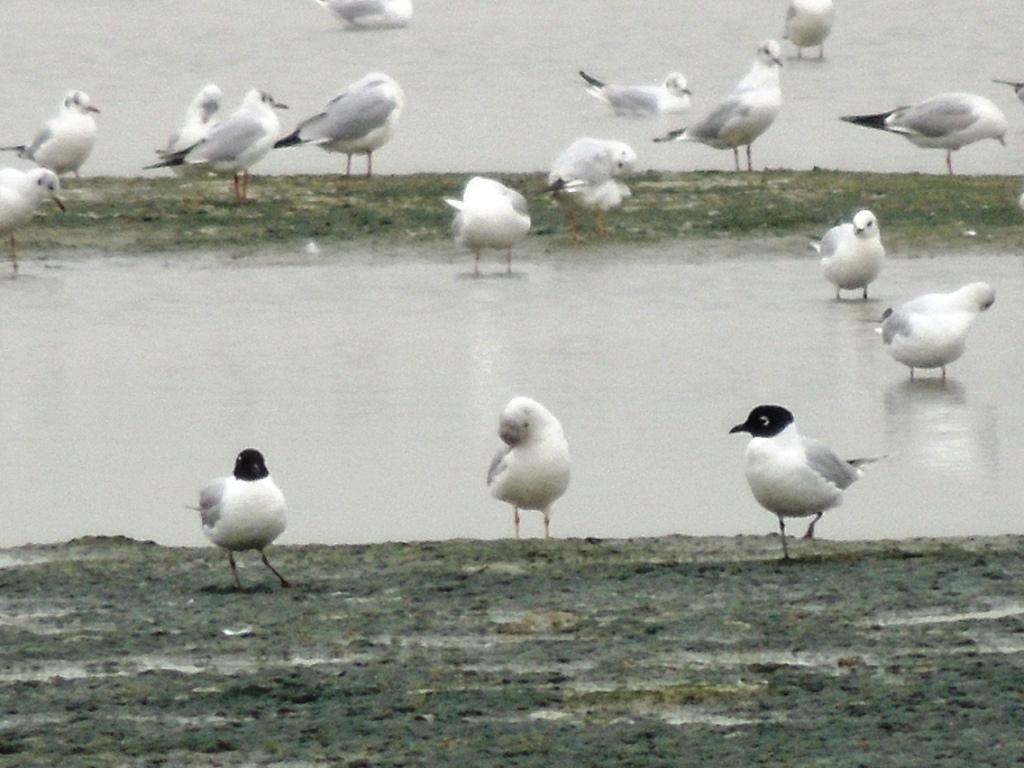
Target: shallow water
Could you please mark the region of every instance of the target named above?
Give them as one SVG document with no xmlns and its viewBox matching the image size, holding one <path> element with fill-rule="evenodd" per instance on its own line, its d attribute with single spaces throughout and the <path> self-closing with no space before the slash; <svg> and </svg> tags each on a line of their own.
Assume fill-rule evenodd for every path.
<svg viewBox="0 0 1024 768">
<path fill-rule="evenodd" d="M 824 537 L 867 538 L 1015 532 L 1023 490 L 1020 387 L 1023 261 L 1011 255 L 890 259 L 869 300 L 835 302 L 813 256 L 798 258 L 746 244 L 679 243 L 626 250 L 609 247 L 563 249 L 555 256 L 531 241 L 513 277 L 467 278 L 468 259 L 443 244 L 415 252 L 324 252 L 315 263 L 298 253 L 238 261 L 229 255 L 29 262 L 18 280 L 0 280 L 0 478 L 0 546 L 114 532 L 174 544 L 203 544 L 196 514 L 187 508 L 206 479 L 229 472 L 238 449 L 259 446 L 291 506 L 284 543 L 511 536 L 511 510 L 489 497 L 483 478 L 498 443 L 496 415 L 508 397 L 527 393 L 548 405 L 564 424 L 574 457 L 572 486 L 553 511 L 555 536 L 766 533 L 776 521 L 753 502 L 741 473 L 745 437 L 726 434 L 757 402 L 781 402 L 795 411 L 801 428 L 849 457 L 892 453 L 846 493 L 846 505 L 828 513 L 817 530 Z M 949 381 L 908 381 L 907 371 L 887 356 L 873 327 L 885 306 L 928 290 L 946 290 L 980 278 L 997 288 L 998 302 L 973 327 L 965 356 L 951 367 Z M 539 514 L 525 513 L 524 535 L 540 534 Z"/>
<path fill-rule="evenodd" d="M 6 0 L 0 38 L 7 76 L 0 108 L 0 144 L 27 141 L 72 86 L 87 90 L 102 110 L 99 142 L 85 169 L 88 174 L 134 175 L 154 157 L 198 87 L 212 79 L 225 90 L 225 113 L 234 109 L 247 87 L 261 87 L 293 107 L 282 115 L 283 129 L 318 111 L 327 99 L 370 70 L 387 71 L 406 88 L 407 108 L 395 140 L 374 159 L 379 173 L 403 173 L 422 170 L 541 170 L 576 137 L 589 135 L 630 141 L 638 151 L 640 169 L 731 169 L 732 154 L 700 146 L 654 145 L 650 138 L 709 110 L 746 73 L 758 40 L 781 35 L 786 2 L 699 2 L 695 0 L 521 0 L 494 4 L 473 0 L 417 0 L 413 27 L 385 32 L 350 32 L 311 0 L 232 0 L 190 4 L 186 14 L 174 0 L 93 0 L 87 19 L 58 3 Z M 972 91 L 993 99 L 1009 118 L 1008 148 L 988 140 L 957 153 L 957 169 L 973 173 L 1020 173 L 1024 168 L 1024 108 L 1008 87 L 991 83 L 991 78 L 1024 79 L 1019 47 L 1024 10 L 1018 0 L 995 0 L 966 7 L 956 0 L 936 0 L 927 4 L 863 0 L 855 4 L 839 4 L 825 63 L 787 61 L 782 76 L 784 107 L 777 122 L 755 145 L 755 165 L 804 169 L 814 165 L 855 170 L 945 172 L 942 152 L 917 149 L 903 139 L 838 122 L 840 114 L 877 112 L 946 91 Z M 611 82 L 658 82 L 672 69 L 685 72 L 696 97 L 692 114 L 660 121 L 620 119 L 587 95 L 576 73 L 581 67 Z M 279 150 L 257 167 L 260 172 L 337 172 L 345 160 L 311 148 Z"/>
</svg>

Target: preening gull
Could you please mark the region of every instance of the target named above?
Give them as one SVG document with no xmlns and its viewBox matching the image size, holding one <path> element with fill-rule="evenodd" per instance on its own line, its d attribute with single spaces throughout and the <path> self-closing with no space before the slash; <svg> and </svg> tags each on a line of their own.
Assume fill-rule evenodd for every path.
<svg viewBox="0 0 1024 768">
<path fill-rule="evenodd" d="M 404 105 L 404 94 L 397 82 L 383 73 L 375 72 L 365 76 L 331 99 L 321 112 L 301 122 L 292 133 L 275 143 L 275 147 L 285 147 L 303 144 L 315 144 L 327 151 L 347 154 L 346 175 L 351 174 L 351 159 L 353 154 L 367 154 L 367 177 L 372 176 L 372 153 L 390 140 Z"/>
<path fill-rule="evenodd" d="M 842 116 L 840 120 L 901 135 L 918 147 L 946 149 L 948 174 L 953 174 L 951 158 L 953 152 L 969 144 L 985 139 L 994 139 L 1005 145 L 1004 137 L 1007 130 L 1007 121 L 1001 110 L 987 98 L 969 93 L 944 93 L 929 98 L 913 106 L 905 106 L 877 114 Z"/>
<path fill-rule="evenodd" d="M 833 0 L 791 0 L 787 10 L 784 39 L 789 40 L 797 49 L 797 58 L 802 58 L 802 49 L 819 45 L 819 59 L 823 59 L 823 44 L 831 30 L 835 16 Z"/>
<path fill-rule="evenodd" d="M 689 110 L 691 102 L 691 93 L 684 75 L 677 72 L 669 73 L 661 85 L 624 85 L 608 84 L 580 70 L 579 74 L 588 85 L 587 93 L 610 106 L 617 115 L 642 116 L 683 113 Z"/>
<path fill-rule="evenodd" d="M 965 350 L 967 332 L 977 316 L 991 307 L 995 300 L 995 292 L 988 283 L 975 282 L 948 293 L 927 294 L 885 311 L 879 331 L 886 349 L 893 358 L 909 367 L 912 379 L 916 368 L 941 368 L 943 379 L 946 375 L 946 366 L 959 358 Z"/>
<path fill-rule="evenodd" d="M 67 93 L 56 115 L 47 121 L 30 144 L 0 147 L 0 149 L 17 152 L 19 157 L 33 161 L 40 167 L 49 169 L 59 175 L 71 172 L 78 176 L 79 170 L 93 149 L 97 133 L 97 126 L 93 115 L 99 112 L 87 94 L 78 89 Z"/>
<path fill-rule="evenodd" d="M 181 125 L 168 139 L 164 148 L 156 152 L 161 159 L 167 159 L 180 152 L 186 151 L 205 139 L 213 128 L 217 125 L 214 116 L 220 107 L 223 92 L 217 85 L 210 83 L 203 86 L 190 103 L 186 111 Z M 180 175 L 196 167 L 186 164 L 172 166 L 172 171 Z"/>
<path fill-rule="evenodd" d="M 708 114 L 690 126 L 673 130 L 663 136 L 654 139 L 655 142 L 690 141 L 702 143 L 717 149 L 733 149 L 735 168 L 739 171 L 739 146 L 746 146 L 748 170 L 752 170 L 751 144 L 769 128 L 778 115 L 781 105 L 781 93 L 779 81 L 779 70 L 782 65 L 780 45 L 772 39 L 759 44 L 752 67 L 732 92 Z"/>
<path fill-rule="evenodd" d="M 786 517 L 814 517 L 803 538 L 813 538 L 815 525 L 825 511 L 841 504 L 843 491 L 863 474 L 863 467 L 880 459 L 876 458 L 842 460 L 825 444 L 799 435 L 792 412 L 779 405 L 759 405 L 750 412 L 745 422 L 732 427 L 730 433 L 746 432 L 752 435 L 745 452 L 745 475 L 753 495 L 760 505 L 778 517 L 785 559 L 789 558 L 784 521 Z"/>
<path fill-rule="evenodd" d="M 821 255 L 821 265 L 826 278 L 835 286 L 836 299 L 840 299 L 840 290 L 862 289 L 864 299 L 868 299 L 868 286 L 880 272 L 885 252 L 881 240 L 877 219 L 870 210 L 861 210 L 853 218 L 852 222 L 847 222 L 831 228 L 818 243 L 812 244 Z"/>
<path fill-rule="evenodd" d="M 283 494 L 270 476 L 262 454 L 256 449 L 246 448 L 237 455 L 232 476 L 215 479 L 200 491 L 199 509 L 203 531 L 210 541 L 228 551 L 229 561 L 236 587 L 241 587 L 233 552 L 249 550 L 259 550 L 262 561 L 279 579 L 283 587 L 292 586 L 268 561 L 265 550 L 285 529 L 286 503 Z"/>
<path fill-rule="evenodd" d="M 524 238 L 529 231 L 531 222 L 526 200 L 520 193 L 495 180 L 478 176 L 470 179 L 466 185 L 461 200 L 448 198 L 444 201 L 457 211 L 453 224 L 456 242 L 472 251 L 474 255 L 474 274 L 479 275 L 479 262 L 481 250 L 487 248 L 507 251 L 507 274 L 511 274 L 512 247 Z"/>
<path fill-rule="evenodd" d="M 287 105 L 278 102 L 268 93 L 252 88 L 246 94 L 240 107 L 211 130 L 206 137 L 192 146 L 169 155 L 159 162 L 145 168 L 171 167 L 184 164 L 191 165 L 217 173 L 232 175 L 236 200 L 240 202 L 246 199 L 249 180 L 249 169 L 263 158 L 272 148 L 280 130 L 280 124 L 274 109 L 287 109 Z"/>
<path fill-rule="evenodd" d="M 315 0 L 318 4 L 332 11 L 338 18 L 354 28 L 371 29 L 381 29 L 400 28 L 408 25 L 413 15 L 412 0 Z"/>
<path fill-rule="evenodd" d="M 549 537 L 551 505 L 567 490 L 570 478 L 570 454 L 561 424 L 543 405 L 527 397 L 515 397 L 506 404 L 501 413 L 499 423 L 499 435 L 505 445 L 494 458 L 488 471 L 487 480 L 492 496 L 513 506 L 516 537 L 519 538 L 520 509 L 537 510 L 543 513 L 545 538 Z"/>
<path fill-rule="evenodd" d="M 11 168 L 0 169 L 0 236 L 9 235 L 12 266 L 13 271 L 17 272 L 18 268 L 15 239 L 15 230 L 31 220 L 37 208 L 46 197 L 50 197 L 62 211 L 66 208 L 59 196 L 60 182 L 55 172 L 47 168 L 38 168 L 27 171 Z"/>
<path fill-rule="evenodd" d="M 632 172 L 636 161 L 636 152 L 624 142 L 587 138 L 577 140 L 557 157 L 549 174 L 547 191 L 551 192 L 566 214 L 573 239 L 577 236 L 577 214 L 579 210 L 594 210 L 597 233 L 603 237 L 607 234 L 604 219 L 604 212 L 617 206 L 631 194 L 630 189 L 616 177 Z"/>
</svg>

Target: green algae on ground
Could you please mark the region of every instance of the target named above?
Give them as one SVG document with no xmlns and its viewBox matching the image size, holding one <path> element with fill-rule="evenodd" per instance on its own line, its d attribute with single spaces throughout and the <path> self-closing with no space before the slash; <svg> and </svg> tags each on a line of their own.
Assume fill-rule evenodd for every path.
<svg viewBox="0 0 1024 768">
<path fill-rule="evenodd" d="M 251 184 L 252 202 L 240 205 L 233 201 L 228 182 L 222 179 L 134 178 L 95 178 L 66 181 L 67 212 L 61 213 L 50 206 L 18 235 L 24 257 L 39 258 L 70 249 L 132 254 L 163 251 L 257 247 L 268 244 L 298 244 L 310 239 L 326 242 L 374 241 L 411 244 L 449 239 L 452 214 L 443 198 L 457 196 L 470 175 L 448 173 L 366 178 L 330 176 L 259 176 Z M 929 249 L 963 250 L 978 247 L 1008 249 L 1024 246 L 1024 225 L 1017 203 L 1019 180 L 1006 176 L 945 176 L 906 174 L 875 174 L 829 171 L 737 173 L 706 172 L 666 173 L 651 171 L 629 179 L 634 195 L 609 216 L 611 243 L 654 242 L 679 238 L 778 237 L 821 233 L 834 222 L 868 206 L 877 214 L 889 249 L 914 252 Z M 540 174 L 493 174 L 527 194 L 533 221 L 532 237 L 561 245 L 569 243 L 561 214 L 544 193 L 545 177 Z M 589 222 L 583 222 L 584 243 L 596 241 Z"/>
<path fill-rule="evenodd" d="M 254 556 L 242 556 L 243 591 L 234 591 L 223 552 L 103 538 L 0 551 L 0 765 L 122 766 L 179 765 L 683 766 L 724 765 L 858 766 L 1017 765 L 1024 759 L 1024 564 L 1021 537 L 887 542 L 794 542 L 796 562 L 779 562 L 777 537 L 667 538 L 629 540 L 465 541 L 275 548 L 274 561 L 298 586 L 282 591 Z"/>
</svg>

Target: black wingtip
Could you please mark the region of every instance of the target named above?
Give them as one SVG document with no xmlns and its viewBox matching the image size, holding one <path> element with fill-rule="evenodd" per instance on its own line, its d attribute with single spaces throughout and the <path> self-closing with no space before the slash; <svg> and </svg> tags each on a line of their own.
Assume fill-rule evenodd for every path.
<svg viewBox="0 0 1024 768">
<path fill-rule="evenodd" d="M 886 112 L 866 115 L 849 115 L 840 117 L 841 120 L 849 123 L 882 130 L 886 129 L 885 121 L 894 112 L 891 110 Z"/>
<path fill-rule="evenodd" d="M 548 193 L 555 193 L 564 190 L 566 186 L 565 180 L 561 178 L 557 178 L 556 180 L 544 188 L 543 192 Z"/>
<path fill-rule="evenodd" d="M 605 83 L 581 70 L 579 70 L 579 74 L 589 85 L 600 88 L 604 87 Z"/>
<path fill-rule="evenodd" d="M 676 140 L 677 138 L 685 133 L 686 129 L 684 126 L 683 128 L 675 129 L 670 131 L 666 134 L 664 136 L 656 137 L 652 140 L 656 143 L 666 142 Z"/>
<path fill-rule="evenodd" d="M 296 130 L 287 136 L 274 143 L 274 148 L 280 148 L 292 146 L 302 143 L 302 141 L 299 135 L 300 131 Z"/>
<path fill-rule="evenodd" d="M 0 151 L 12 151 L 20 153 L 24 152 L 26 148 L 26 145 L 14 145 L 12 146 L 6 146 L 0 147 Z"/>
</svg>

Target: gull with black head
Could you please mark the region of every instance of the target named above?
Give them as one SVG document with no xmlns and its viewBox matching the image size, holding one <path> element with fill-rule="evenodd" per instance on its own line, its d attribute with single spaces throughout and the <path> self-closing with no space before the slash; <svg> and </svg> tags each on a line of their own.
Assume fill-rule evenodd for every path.
<svg viewBox="0 0 1024 768">
<path fill-rule="evenodd" d="M 232 476 L 215 479 L 201 490 L 198 509 L 200 513 L 203 532 L 214 544 L 227 550 L 231 569 L 236 587 L 241 588 L 234 553 L 249 550 L 259 550 L 264 565 L 275 574 L 284 588 L 292 586 L 269 562 L 265 550 L 285 529 L 286 502 L 283 494 L 271 477 L 261 451 L 247 447 L 237 455 Z"/>
<path fill-rule="evenodd" d="M 730 433 L 746 432 L 751 435 L 745 454 L 745 475 L 753 495 L 760 505 L 778 517 L 784 558 L 789 559 L 785 528 L 785 517 L 813 517 L 803 538 L 813 538 L 815 525 L 825 511 L 841 504 L 843 491 L 863 474 L 863 468 L 881 458 L 843 460 L 826 445 L 798 433 L 792 412 L 780 405 L 765 404 L 755 407 L 744 422 L 731 428 Z"/>
</svg>

